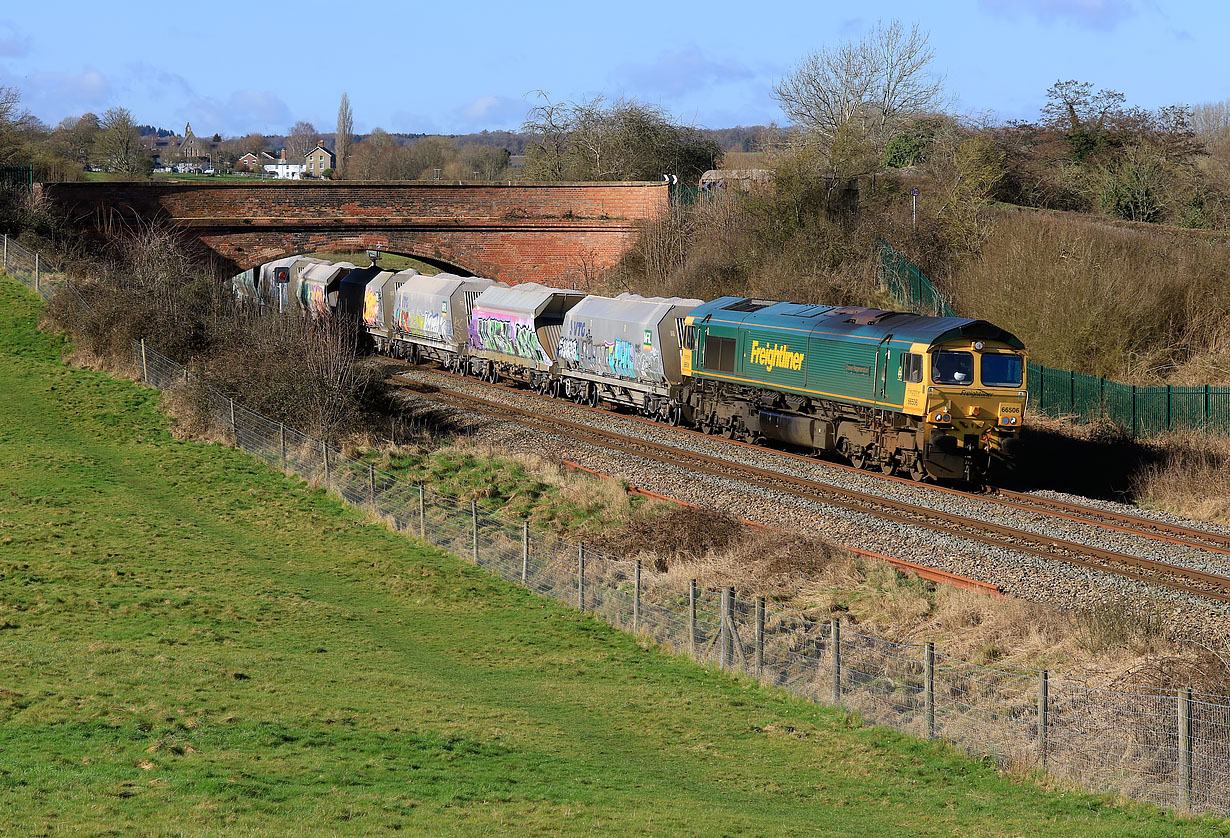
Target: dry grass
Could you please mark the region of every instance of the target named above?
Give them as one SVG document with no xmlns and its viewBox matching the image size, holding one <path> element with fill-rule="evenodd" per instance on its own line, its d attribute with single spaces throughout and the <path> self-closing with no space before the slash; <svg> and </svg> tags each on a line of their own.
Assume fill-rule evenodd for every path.
<svg viewBox="0 0 1230 838">
<path fill-rule="evenodd" d="M 1194 519 L 1230 524 L 1230 438 L 1190 432 L 1172 434 L 1150 441 L 1161 453 L 1160 459 L 1143 467 L 1135 477 L 1134 490 L 1136 502 L 1145 507 L 1177 513 Z"/>
<path fill-rule="evenodd" d="M 1085 610 L 1064 609 L 1017 599 L 998 600 L 963 589 L 929 583 L 874 560 L 865 560 L 826 542 L 743 524 L 724 514 L 688 508 L 670 507 L 639 515 L 602 535 L 602 546 L 664 572 L 666 585 L 682 589 L 691 578 L 708 588 L 732 584 L 743 597 L 765 596 L 778 606 L 802 612 L 820 621 L 839 616 L 858 631 L 910 642 L 934 641 L 945 654 L 977 662 L 1024 668 L 1051 668 L 1104 685 L 1190 686 L 1208 692 L 1230 692 L 1230 649 L 1207 649 L 1186 638 L 1167 635 L 1173 606 L 1163 600 L 1103 599 Z"/>
<path fill-rule="evenodd" d="M 985 318 L 1014 332 L 1024 340 L 1033 358 L 1041 363 L 1136 383 L 1230 383 L 1230 245 L 1176 231 L 1109 224 L 1075 214 L 1048 214 L 999 211 L 979 259 L 965 262 L 940 281 L 962 315 Z"/>
</svg>

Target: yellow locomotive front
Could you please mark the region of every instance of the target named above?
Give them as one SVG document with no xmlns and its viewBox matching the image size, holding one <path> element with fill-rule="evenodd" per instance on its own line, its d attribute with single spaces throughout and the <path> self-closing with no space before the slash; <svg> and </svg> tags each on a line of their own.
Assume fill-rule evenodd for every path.
<svg viewBox="0 0 1230 838">
<path fill-rule="evenodd" d="M 984 481 L 992 458 L 1011 458 L 1024 420 L 1027 396 L 1026 385 L 1026 356 L 1019 347 L 1003 341 L 959 338 L 928 346 L 915 345 L 913 352 L 920 356 L 921 364 L 913 387 L 907 386 L 906 409 L 922 416 L 926 438 L 924 460 L 928 475 L 940 480 L 964 480 L 976 483 Z"/>
</svg>

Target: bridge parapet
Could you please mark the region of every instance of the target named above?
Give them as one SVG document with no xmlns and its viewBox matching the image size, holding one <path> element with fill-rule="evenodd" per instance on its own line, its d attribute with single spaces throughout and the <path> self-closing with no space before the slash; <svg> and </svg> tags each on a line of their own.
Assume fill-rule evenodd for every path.
<svg viewBox="0 0 1230 838">
<path fill-rule="evenodd" d="M 181 228 L 185 235 L 221 258 L 221 272 L 241 270 L 282 255 L 362 244 L 433 259 L 506 281 L 544 281 L 590 275 L 615 265 L 635 242 L 640 222 L 659 216 L 669 207 L 669 191 L 665 183 L 510 183 L 372 182 L 194 181 L 156 182 L 51 183 L 36 185 L 36 193 L 62 208 L 76 223 L 106 232 L 134 223 L 164 222 Z"/>
</svg>

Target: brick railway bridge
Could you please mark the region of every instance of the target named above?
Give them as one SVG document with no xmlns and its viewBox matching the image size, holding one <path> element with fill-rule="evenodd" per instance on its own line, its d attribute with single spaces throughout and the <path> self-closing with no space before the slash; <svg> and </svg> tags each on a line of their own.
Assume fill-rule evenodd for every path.
<svg viewBox="0 0 1230 838">
<path fill-rule="evenodd" d="M 64 211 L 77 224 L 105 235 L 153 222 L 168 223 L 227 276 L 277 258 L 309 252 L 376 249 L 418 257 L 427 262 L 509 282 L 563 280 L 582 285 L 626 255 L 639 233 L 639 223 L 664 213 L 670 204 L 667 184 L 645 182 L 560 183 L 280 182 L 54 183 L 36 184 L 35 192 Z"/>
</svg>

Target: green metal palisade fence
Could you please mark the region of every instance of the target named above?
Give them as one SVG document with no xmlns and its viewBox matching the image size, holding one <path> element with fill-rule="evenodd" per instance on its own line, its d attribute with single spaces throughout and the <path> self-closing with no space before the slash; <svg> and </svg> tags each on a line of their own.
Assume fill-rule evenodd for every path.
<svg viewBox="0 0 1230 838">
<path fill-rule="evenodd" d="M 33 164 L 23 166 L 0 166 L 0 187 L 18 188 L 32 190 L 34 181 Z"/>
<path fill-rule="evenodd" d="M 1144 436 L 1174 430 L 1193 430 L 1230 432 L 1230 386 L 1218 385 L 1130 385 L 1065 369 L 1052 368 L 1030 361 L 1027 368 L 1027 385 L 1030 409 L 1049 416 L 1070 418 L 1080 422 L 1108 420 L 1134 435 Z M 958 316 L 922 271 L 886 242 L 879 241 L 883 283 L 903 307 L 919 313 L 943 316 Z"/>
</svg>

